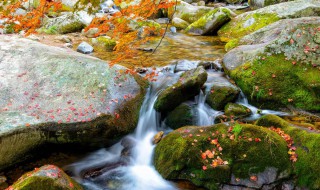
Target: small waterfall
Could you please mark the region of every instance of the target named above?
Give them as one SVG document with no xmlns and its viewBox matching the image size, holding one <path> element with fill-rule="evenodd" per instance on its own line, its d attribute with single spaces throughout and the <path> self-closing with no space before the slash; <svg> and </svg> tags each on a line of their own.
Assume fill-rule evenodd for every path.
<svg viewBox="0 0 320 190">
<path fill-rule="evenodd" d="M 196 112 L 197 110 L 197 126 L 209 126 L 214 124 L 215 117 L 222 114 L 222 112 L 214 110 L 208 105 L 205 103 L 206 97 L 206 96 L 201 90 L 200 93 L 196 98 L 197 102 Z"/>
<path fill-rule="evenodd" d="M 252 115 L 247 118 L 247 120 L 254 120 L 259 119 L 262 115 L 271 114 L 277 115 L 280 116 L 288 116 L 289 114 L 285 112 L 270 110 L 261 110 L 250 104 L 249 103 L 247 98 L 243 92 L 241 91 L 237 101 L 235 102 L 237 103 L 247 107 L 251 110 L 252 114 Z"/>
<path fill-rule="evenodd" d="M 177 81 L 180 75 L 179 73 L 165 72 L 160 72 L 156 82 L 153 82 L 148 90 L 144 101 L 140 111 L 140 115 L 137 127 L 135 133 L 124 138 L 125 139 L 130 139 L 134 144 L 130 158 L 127 162 L 122 158 L 121 153 L 124 148 L 121 141 L 108 149 L 102 149 L 95 152 L 88 157 L 81 161 L 68 166 L 67 169 L 73 172 L 74 176 L 86 189 L 95 190 L 115 189 L 132 190 L 171 190 L 176 189 L 173 184 L 163 179 L 159 173 L 155 169 L 152 163 L 152 156 L 155 145 L 152 144 L 152 139 L 160 127 L 160 115 L 153 108 L 155 102 L 160 92 Z M 93 168 L 107 168 L 105 169 L 100 169 L 101 175 L 96 177 L 83 179 L 83 172 Z"/>
</svg>

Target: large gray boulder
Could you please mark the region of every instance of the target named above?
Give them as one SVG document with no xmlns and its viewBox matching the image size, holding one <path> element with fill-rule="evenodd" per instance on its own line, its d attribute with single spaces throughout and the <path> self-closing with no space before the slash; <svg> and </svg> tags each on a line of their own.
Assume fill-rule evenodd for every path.
<svg viewBox="0 0 320 190">
<path fill-rule="evenodd" d="M 272 24 L 242 38 L 239 43 L 241 45 L 227 53 L 223 60 L 226 71 L 248 97 L 250 101 L 258 107 L 276 109 L 292 106 L 306 110 L 320 111 L 320 69 L 320 54 L 318 37 L 320 33 L 319 29 L 320 21 L 319 17 L 305 17 L 297 19 L 285 19 Z"/>
<path fill-rule="evenodd" d="M 24 159 L 28 152 L 45 143 L 85 145 L 90 146 L 96 146 L 107 143 L 134 130 L 138 119 L 140 107 L 143 100 L 144 93 L 143 83 L 138 77 L 122 74 L 127 68 L 117 65 L 110 68 L 107 63 L 98 59 L 78 53 L 68 49 L 48 46 L 37 42 L 15 36 L 0 36 L 0 140 L 0 170 Z"/>
</svg>

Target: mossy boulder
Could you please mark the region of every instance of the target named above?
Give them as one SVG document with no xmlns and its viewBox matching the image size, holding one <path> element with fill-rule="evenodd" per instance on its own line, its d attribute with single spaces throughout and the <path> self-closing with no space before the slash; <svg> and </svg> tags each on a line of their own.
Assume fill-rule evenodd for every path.
<svg viewBox="0 0 320 190">
<path fill-rule="evenodd" d="M 313 41 L 314 36 L 318 33 L 320 21 L 317 17 L 305 17 L 305 18 L 281 20 L 242 38 L 239 43 L 242 45 L 228 52 L 223 59 L 225 70 L 246 95 L 251 103 L 261 108 L 277 109 L 292 106 L 306 110 L 320 111 L 320 74 L 319 65 L 320 61 L 318 44 Z"/>
<path fill-rule="evenodd" d="M 314 131 L 308 130 L 310 129 L 298 127 L 289 123 L 277 116 L 273 115 L 266 115 L 259 119 L 256 123 L 256 125 L 263 126 L 280 128 L 293 139 L 296 150 L 296 154 L 298 155 L 297 160 L 294 164 L 294 172 L 296 180 L 296 185 L 302 187 L 306 187 L 310 189 L 320 189 L 320 175 L 319 177 L 320 169 L 320 143 L 319 145 L 320 138 L 320 134 Z"/>
<path fill-rule="evenodd" d="M 291 164 L 286 143 L 278 134 L 268 129 L 252 125 L 236 125 L 231 127 L 224 124 L 219 124 L 208 127 L 184 127 L 176 130 L 170 133 L 162 139 L 155 149 L 154 162 L 156 168 L 165 179 L 187 180 L 198 186 L 201 186 L 210 189 L 218 189 L 224 184 L 236 185 L 251 188 L 260 188 L 265 184 L 273 183 L 289 176 L 292 170 Z M 247 179 L 255 175 L 259 180 L 254 182 Z"/>
<path fill-rule="evenodd" d="M 220 27 L 226 23 L 231 20 L 231 12 L 232 11 L 227 8 L 217 8 L 207 13 L 187 27 L 186 30 L 189 34 L 202 35 L 203 35 L 216 32 Z"/>
<path fill-rule="evenodd" d="M 171 111 L 177 107 L 177 106 L 193 97 L 199 93 L 201 88 L 206 81 L 207 79 L 207 73 L 201 65 L 199 68 L 193 69 L 182 74 L 178 82 L 162 91 L 159 95 L 155 103 L 154 108 L 158 111 L 163 113 L 167 113 Z"/>
<path fill-rule="evenodd" d="M 173 129 L 177 129 L 184 126 L 188 126 L 193 125 L 193 116 L 192 105 L 188 105 L 187 103 L 182 103 L 172 111 L 168 113 L 167 117 L 166 118 L 166 125 Z"/>
<path fill-rule="evenodd" d="M 16 181 L 9 189 L 20 190 L 83 190 L 83 188 L 76 182 L 71 178 L 62 170 L 56 166 L 52 165 L 46 165 L 25 174 Z"/>
<path fill-rule="evenodd" d="M 211 76 L 209 73 L 208 81 L 206 84 L 206 103 L 214 109 L 217 110 L 223 110 L 226 104 L 230 102 L 234 102 L 238 96 L 240 92 L 240 89 L 229 81 L 228 79 L 223 76 L 217 76 L 217 74 L 213 73 L 215 75 Z"/>
<path fill-rule="evenodd" d="M 107 36 L 99 36 L 101 37 L 97 37 L 94 41 L 93 39 L 93 45 L 105 51 L 108 51 L 113 50 L 116 45 L 116 41 Z"/>
<path fill-rule="evenodd" d="M 229 103 L 225 106 L 225 110 L 224 111 L 226 116 L 233 116 L 237 118 L 241 117 L 245 117 L 250 115 L 252 114 L 250 109 L 245 106 L 239 104 L 233 103 Z"/>
<path fill-rule="evenodd" d="M 253 11 L 248 12 L 241 14 L 234 18 L 228 23 L 223 26 L 218 32 L 218 34 L 222 41 L 228 42 L 233 39 L 239 39 L 246 35 L 277 21 L 281 19 L 292 18 L 296 18 L 312 16 L 316 16 L 320 15 L 320 2 L 317 0 L 298 0 L 294 1 L 286 2 L 273 5 L 269 6 Z"/>
<path fill-rule="evenodd" d="M 168 17 L 171 18 L 179 18 L 189 23 L 192 23 L 196 21 L 202 17 L 204 15 L 210 11 L 214 9 L 215 8 L 203 6 L 195 6 L 180 0 L 178 0 L 177 6 L 169 8 L 168 11 Z"/>
<path fill-rule="evenodd" d="M 0 60 L 1 70 L 7 75 L 0 75 L 0 86 L 2 86 L 0 104 L 1 109 L 0 116 L 0 170 L 4 169 L 33 156 L 30 152 L 41 147 L 49 143 L 62 147 L 66 145 L 77 147 L 100 147 L 104 145 L 108 145 L 113 141 L 133 131 L 137 125 L 140 108 L 144 98 L 146 82 L 138 76 L 125 74 L 126 68 L 118 65 L 111 67 L 104 61 L 69 50 L 50 46 L 16 36 L 0 36 L 0 54 L 4 57 Z"/>
<path fill-rule="evenodd" d="M 45 19 L 43 25 L 39 30 L 39 32 L 43 32 L 45 33 L 52 32 L 62 34 L 77 32 L 81 32 L 81 31 L 86 25 L 86 24 L 77 13 L 67 12 L 65 12 L 65 13 L 58 17 L 54 18 L 49 18 Z M 54 31 L 53 29 L 54 27 Z"/>
<path fill-rule="evenodd" d="M 189 23 L 185 21 L 180 18 L 176 18 L 178 17 L 172 19 L 172 25 L 174 26 L 178 29 L 184 29 L 188 27 L 189 25 Z"/>
</svg>

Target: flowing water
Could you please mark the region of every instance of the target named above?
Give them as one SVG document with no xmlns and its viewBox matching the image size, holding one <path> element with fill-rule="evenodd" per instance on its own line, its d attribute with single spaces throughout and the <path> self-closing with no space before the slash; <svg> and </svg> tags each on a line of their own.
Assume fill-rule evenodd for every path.
<svg viewBox="0 0 320 190">
<path fill-rule="evenodd" d="M 161 119 L 161 115 L 154 110 L 153 107 L 159 94 L 163 90 L 167 87 L 177 82 L 182 72 L 174 73 L 175 67 L 172 66 L 167 69 L 158 69 L 159 75 L 156 82 L 152 82 L 148 90 L 144 101 L 140 111 L 140 115 L 136 131 L 132 134 L 125 137 L 118 143 L 107 149 L 102 149 L 95 152 L 83 160 L 68 166 L 67 170 L 72 172 L 74 178 L 84 186 L 87 190 L 120 190 L 124 189 L 137 190 L 165 190 L 178 189 L 173 183 L 165 180 L 160 175 L 155 169 L 152 162 L 153 156 L 153 151 L 155 147 L 152 142 L 152 139 L 157 132 L 161 130 L 167 132 L 172 130 L 167 128 Z M 213 110 L 210 106 L 205 103 L 206 96 L 209 92 L 212 81 L 225 83 L 224 72 L 208 69 L 208 79 L 205 85 L 207 87 L 204 91 L 200 91 L 199 95 L 195 97 L 195 101 L 189 101 L 189 103 L 195 105 L 193 110 L 194 114 L 194 125 L 203 126 L 208 126 L 213 124 L 216 116 L 223 114 L 223 112 Z M 237 103 L 247 106 L 253 113 L 249 119 L 256 119 L 265 114 L 270 114 L 283 115 L 287 113 L 264 110 L 259 112 L 257 108 L 249 104 L 247 99 L 242 92 L 238 99 Z"/>
</svg>

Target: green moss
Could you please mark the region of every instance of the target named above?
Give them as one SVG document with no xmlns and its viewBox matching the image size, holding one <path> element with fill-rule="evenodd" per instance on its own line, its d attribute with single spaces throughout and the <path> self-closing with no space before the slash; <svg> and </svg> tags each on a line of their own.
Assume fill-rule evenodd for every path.
<svg viewBox="0 0 320 190">
<path fill-rule="evenodd" d="M 223 26 L 218 32 L 218 34 L 222 41 L 227 42 L 233 39 L 239 39 L 246 35 L 251 33 L 261 28 L 277 21 L 281 19 L 275 14 L 267 13 L 262 14 L 256 13 L 252 13 L 254 14 L 249 14 L 245 16 L 241 15 L 233 19 L 228 23 Z M 248 22 L 249 19 L 253 21 L 251 25 L 247 24 L 248 26 L 245 27 L 245 23 Z"/>
<path fill-rule="evenodd" d="M 319 88 L 320 80 L 320 70 L 309 65 L 305 65 L 298 62 L 294 65 L 292 64 L 292 60 L 287 60 L 284 55 L 280 54 L 270 56 L 260 55 L 261 59 L 256 59 L 250 63 L 247 63 L 237 68 L 229 73 L 231 77 L 237 82 L 237 84 L 247 96 L 251 98 L 251 102 L 255 105 L 273 109 L 278 109 L 289 105 L 308 110 L 320 110 Z M 294 101 L 287 101 L 291 99 Z"/>
<path fill-rule="evenodd" d="M 297 148 L 296 152 L 298 155 L 298 159 L 294 166 L 294 172 L 296 177 L 296 181 L 297 185 L 303 187 L 307 187 L 311 189 L 320 189 L 320 175 L 319 177 L 320 169 L 320 143 L 319 145 L 320 138 L 320 134 L 310 131 L 306 129 L 298 128 L 288 123 L 282 119 L 277 116 L 271 115 L 266 115 L 259 119 L 256 123 L 258 125 L 270 126 L 279 127 L 283 129 L 286 133 L 290 135 L 294 142 L 294 146 Z"/>
<path fill-rule="evenodd" d="M 167 118 L 166 119 L 166 123 L 170 128 L 175 129 L 185 126 L 192 125 L 193 123 L 193 118 L 192 109 L 190 105 L 186 104 L 182 103 L 184 104 L 181 104 L 168 114 Z"/>
<path fill-rule="evenodd" d="M 230 20 L 231 14 L 229 9 L 225 8 L 217 8 L 207 13 L 194 22 L 186 28 L 187 33 L 188 31 L 195 32 L 196 30 L 200 30 L 204 32 L 199 33 L 202 35 L 208 32 L 207 30 L 211 30 L 211 32 L 213 32 L 218 29 L 219 29 L 219 27 Z M 215 20 L 215 24 L 211 25 L 209 29 L 208 22 Z"/>
<path fill-rule="evenodd" d="M 59 33 L 63 34 L 76 32 L 80 32 L 85 26 L 82 22 L 78 21 L 74 21 L 76 22 L 69 23 L 62 26 L 58 28 Z"/>
<path fill-rule="evenodd" d="M 36 31 L 40 33 L 51 34 L 57 34 L 58 32 L 57 26 L 52 26 L 46 29 L 47 28 L 41 28 Z"/>
<path fill-rule="evenodd" d="M 233 39 L 229 41 L 225 46 L 225 51 L 227 51 L 227 52 L 236 47 L 239 45 L 239 39 Z"/>
<path fill-rule="evenodd" d="M 238 134 L 239 138 L 231 141 L 229 137 L 232 133 L 228 133 L 229 126 L 222 124 L 218 124 L 210 127 L 184 127 L 174 131 L 162 139 L 162 140 L 157 146 L 155 152 L 155 166 L 161 175 L 167 179 L 186 179 L 199 186 L 203 186 L 209 189 L 217 189 L 219 184 L 228 183 L 232 174 L 242 179 L 246 179 L 253 175 L 264 171 L 270 167 L 278 168 L 278 173 L 285 172 L 290 173 L 292 169 L 287 150 L 286 142 L 276 133 L 268 129 L 252 125 L 241 125 L 241 130 Z M 210 139 L 218 138 L 219 145 L 223 148 L 222 154 L 218 154 L 224 161 L 228 161 L 228 165 L 221 165 L 215 168 L 209 166 L 211 159 L 207 158 L 208 162 L 201 158 L 201 152 L 215 148 L 215 145 L 210 144 Z M 262 142 L 249 141 L 248 138 L 260 138 Z M 202 165 L 207 165 L 207 170 L 202 169 Z M 215 132 L 215 136 L 211 135 Z M 222 137 L 224 133 L 225 137 Z"/>
<path fill-rule="evenodd" d="M 250 115 L 251 114 L 251 110 L 248 108 L 242 105 L 233 103 L 228 103 L 225 107 L 225 115 L 230 116 L 241 117 L 245 117 Z"/>
<path fill-rule="evenodd" d="M 97 38 L 96 37 L 98 46 L 100 46 L 105 50 L 113 50 L 113 49 L 116 45 L 116 41 L 113 39 L 108 39 L 107 37 L 101 36 Z"/>
<path fill-rule="evenodd" d="M 211 89 L 212 93 L 209 93 L 206 98 L 206 103 L 208 103 L 213 109 L 218 110 L 223 110 L 225 106 L 228 102 L 230 102 L 234 101 L 237 97 L 239 93 L 239 90 L 236 88 L 232 86 L 216 86 L 214 85 Z"/>
<path fill-rule="evenodd" d="M 185 13 L 181 14 L 181 19 L 184 20 L 189 23 L 192 23 L 196 21 L 204 15 L 210 11 L 207 9 L 199 9 L 197 12 L 193 13 Z"/>
</svg>

